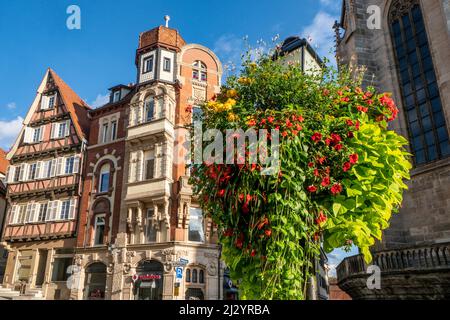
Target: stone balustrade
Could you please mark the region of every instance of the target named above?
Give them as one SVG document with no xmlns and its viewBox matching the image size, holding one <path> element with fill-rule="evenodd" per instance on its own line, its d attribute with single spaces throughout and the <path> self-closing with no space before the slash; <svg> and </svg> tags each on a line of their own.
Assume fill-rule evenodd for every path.
<svg viewBox="0 0 450 320">
<path fill-rule="evenodd" d="M 433 245 L 407 248 L 395 250 L 380 251 L 373 254 L 373 259 L 372 264 L 380 267 L 382 272 L 386 272 L 414 270 L 434 270 L 442 268 L 450 268 L 450 243 L 443 243 Z M 362 254 L 346 258 L 337 266 L 337 277 L 339 282 L 351 276 L 359 274 L 365 274 L 368 266 L 365 262 Z"/>
</svg>

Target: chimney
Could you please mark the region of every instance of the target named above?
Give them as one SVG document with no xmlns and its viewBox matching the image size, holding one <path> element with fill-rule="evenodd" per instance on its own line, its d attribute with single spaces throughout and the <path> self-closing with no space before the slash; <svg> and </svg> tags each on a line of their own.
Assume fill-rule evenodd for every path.
<svg viewBox="0 0 450 320">
<path fill-rule="evenodd" d="M 169 17 L 169 15 L 165 15 L 164 17 L 165 23 L 165 27 L 168 28 L 169 28 L 170 15 Z"/>
</svg>

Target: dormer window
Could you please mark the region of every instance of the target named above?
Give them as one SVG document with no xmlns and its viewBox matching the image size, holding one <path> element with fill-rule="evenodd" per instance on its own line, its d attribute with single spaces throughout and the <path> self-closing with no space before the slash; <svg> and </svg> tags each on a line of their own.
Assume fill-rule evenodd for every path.
<svg viewBox="0 0 450 320">
<path fill-rule="evenodd" d="M 143 64 L 143 73 L 153 72 L 154 56 L 152 55 L 144 59 Z"/>
<path fill-rule="evenodd" d="M 56 93 L 52 95 L 43 95 L 41 99 L 41 104 L 40 109 L 43 110 L 53 109 L 56 103 Z"/>
<path fill-rule="evenodd" d="M 207 69 L 206 64 L 198 60 L 194 62 L 193 67 L 193 74 L 192 78 L 195 80 L 205 82 L 207 81 Z"/>
<path fill-rule="evenodd" d="M 119 89 L 117 92 L 116 90 L 113 94 L 113 102 L 117 102 L 119 101 L 121 97 L 121 93 Z"/>
</svg>

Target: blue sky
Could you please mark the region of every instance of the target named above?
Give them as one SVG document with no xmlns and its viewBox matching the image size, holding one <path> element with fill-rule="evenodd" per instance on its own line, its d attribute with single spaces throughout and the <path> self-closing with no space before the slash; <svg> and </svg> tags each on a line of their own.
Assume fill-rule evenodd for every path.
<svg viewBox="0 0 450 320">
<path fill-rule="evenodd" d="M 256 46 L 257 40 L 262 39 L 269 43 L 278 33 L 281 40 L 291 35 L 312 36 L 312 44 L 321 55 L 328 55 L 333 45 L 333 21 L 339 19 L 341 0 L 287 0 L 280 2 L 265 0 L 218 1 L 214 0 L 193 1 L 131 0 L 124 2 L 105 0 L 88 1 L 84 0 L 36 0 L 32 1 L 18 0 L 14 1 L 0 0 L 0 39 L 2 44 L 0 52 L 0 147 L 8 150 L 17 134 L 47 67 L 52 67 L 90 106 L 97 107 L 106 102 L 109 87 L 122 83 L 135 82 L 136 74 L 134 59 L 139 33 L 165 23 L 162 18 L 167 14 L 171 16 L 170 26 L 177 29 L 188 43 L 200 43 L 214 50 L 225 65 L 230 61 L 237 62 L 244 49 L 242 38 L 247 35 L 251 45 Z M 81 30 L 69 30 L 66 25 L 68 5 L 79 5 L 81 12 Z M 343 255 L 337 251 L 337 259 Z"/>
</svg>

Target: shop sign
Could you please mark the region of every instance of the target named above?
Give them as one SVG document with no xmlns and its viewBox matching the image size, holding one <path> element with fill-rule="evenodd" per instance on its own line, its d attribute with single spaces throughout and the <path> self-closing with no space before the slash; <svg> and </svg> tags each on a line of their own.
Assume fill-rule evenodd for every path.
<svg viewBox="0 0 450 320">
<path fill-rule="evenodd" d="M 189 262 L 189 261 L 188 259 L 180 258 L 179 260 L 179 264 L 182 266 L 186 266 Z"/>
<path fill-rule="evenodd" d="M 144 275 L 139 275 L 139 278 L 137 279 L 144 281 L 155 280 L 159 280 L 161 279 L 161 275 L 157 274 L 148 274 Z"/>
</svg>

